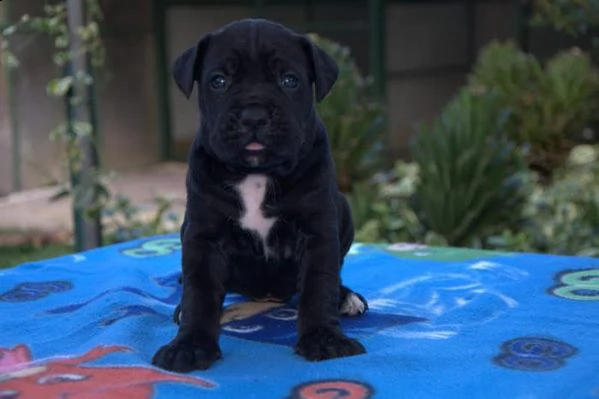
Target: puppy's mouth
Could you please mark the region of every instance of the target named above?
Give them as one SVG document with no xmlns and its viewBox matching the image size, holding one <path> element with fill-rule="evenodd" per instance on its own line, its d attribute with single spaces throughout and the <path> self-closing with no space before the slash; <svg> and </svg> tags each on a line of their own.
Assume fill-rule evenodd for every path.
<svg viewBox="0 0 599 399">
<path fill-rule="evenodd" d="M 245 146 L 245 150 L 253 152 L 257 152 L 261 151 L 265 149 L 265 146 L 262 144 L 258 142 L 252 142 Z"/>
<path fill-rule="evenodd" d="M 264 151 L 266 147 L 262 143 L 256 142 L 251 142 L 244 147 L 245 151 L 245 159 L 248 164 L 253 167 L 257 167 L 261 165 L 264 161 Z"/>
</svg>

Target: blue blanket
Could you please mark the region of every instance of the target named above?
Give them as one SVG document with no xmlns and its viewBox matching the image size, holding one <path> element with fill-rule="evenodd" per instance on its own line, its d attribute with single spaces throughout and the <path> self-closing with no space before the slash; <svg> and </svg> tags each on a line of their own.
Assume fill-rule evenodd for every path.
<svg viewBox="0 0 599 399">
<path fill-rule="evenodd" d="M 314 363 L 307 362 L 293 353 L 296 311 L 293 304 L 250 303 L 238 296 L 228 296 L 222 323 L 221 345 L 224 358 L 207 371 L 188 374 L 168 373 L 149 365 L 153 353 L 177 332 L 171 316 L 179 300 L 180 242 L 176 236 L 159 236 L 50 260 L 27 264 L 0 272 L 0 398 L 68 399 L 123 398 L 319 399 L 414 398 L 596 398 L 599 394 L 599 259 L 505 253 L 408 245 L 354 245 L 343 269 L 343 281 L 369 299 L 370 310 L 365 316 L 342 319 L 346 333 L 361 340 L 369 351 L 366 355 Z"/>
</svg>

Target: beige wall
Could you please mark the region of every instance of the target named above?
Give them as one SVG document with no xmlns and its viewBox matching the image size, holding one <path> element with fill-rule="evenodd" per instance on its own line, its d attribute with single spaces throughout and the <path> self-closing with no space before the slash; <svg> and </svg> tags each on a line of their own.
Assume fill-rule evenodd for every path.
<svg viewBox="0 0 599 399">
<path fill-rule="evenodd" d="M 106 75 L 100 78 L 99 91 L 98 118 L 105 162 L 108 167 L 122 170 L 152 164 L 159 160 L 159 142 L 157 104 L 156 65 L 155 42 L 152 17 L 151 0 L 111 0 L 105 10 L 107 33 L 103 39 L 107 50 Z"/>
<path fill-rule="evenodd" d="M 17 155 L 21 160 L 22 182 L 24 188 L 30 188 L 46 184 L 60 175 L 60 150 L 57 144 L 49 142 L 48 137 L 51 130 L 63 121 L 65 112 L 62 101 L 50 98 L 46 95 L 46 83 L 57 76 L 59 72 L 52 62 L 52 54 L 48 39 L 40 36 L 29 35 L 16 37 L 12 44 L 13 51 L 21 63 L 20 67 L 11 75 L 16 105 L 14 114 L 18 121 L 21 153 Z M 44 6 L 44 0 L 31 0 L 27 1 L 12 1 L 12 18 L 25 14 L 36 15 Z"/>
</svg>

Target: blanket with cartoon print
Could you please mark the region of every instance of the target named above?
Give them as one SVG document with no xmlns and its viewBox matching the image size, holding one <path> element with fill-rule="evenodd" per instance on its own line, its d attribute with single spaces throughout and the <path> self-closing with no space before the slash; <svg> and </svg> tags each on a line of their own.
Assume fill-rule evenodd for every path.
<svg viewBox="0 0 599 399">
<path fill-rule="evenodd" d="M 227 297 L 223 318 L 221 344 L 224 358 L 207 371 L 184 374 L 169 373 L 149 365 L 154 351 L 174 336 L 177 328 L 171 317 L 180 297 L 180 242 L 175 234 L 144 239 L 0 271 L 0 399 L 156 398 L 284 399 L 515 398 L 591 398 L 599 396 L 599 259 L 496 252 L 402 244 L 390 245 L 354 244 L 343 269 L 343 281 L 365 296 L 371 308 L 364 316 L 343 318 L 342 323 L 348 335 L 359 338 L 369 353 L 355 357 L 311 363 L 294 354 L 296 308 L 293 304 L 253 303 L 234 295 Z"/>
</svg>

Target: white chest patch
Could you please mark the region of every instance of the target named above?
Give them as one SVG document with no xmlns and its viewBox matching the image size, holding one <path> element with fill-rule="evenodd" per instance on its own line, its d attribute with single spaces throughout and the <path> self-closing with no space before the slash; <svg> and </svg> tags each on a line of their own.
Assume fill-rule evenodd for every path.
<svg viewBox="0 0 599 399">
<path fill-rule="evenodd" d="M 268 218 L 264 216 L 261 208 L 265 198 L 268 181 L 267 177 L 263 175 L 249 175 L 237 185 L 237 189 L 241 197 L 243 208 L 243 212 L 239 221 L 242 228 L 255 232 L 262 239 L 266 252 L 266 242 L 269 233 L 277 218 Z"/>
</svg>

